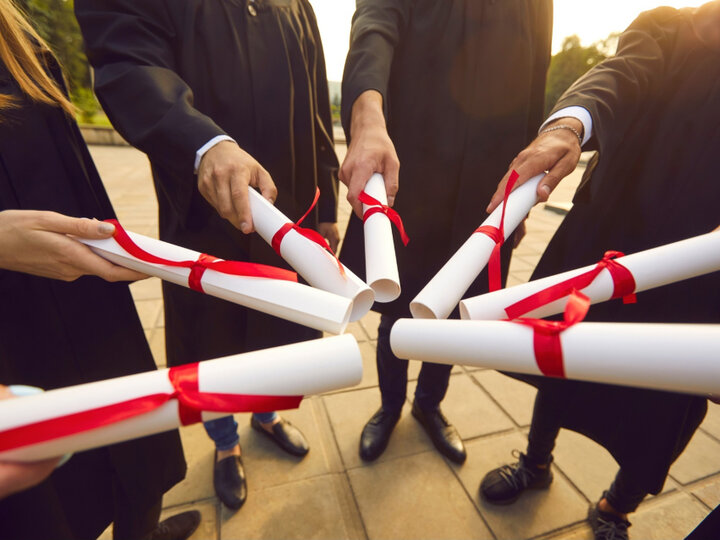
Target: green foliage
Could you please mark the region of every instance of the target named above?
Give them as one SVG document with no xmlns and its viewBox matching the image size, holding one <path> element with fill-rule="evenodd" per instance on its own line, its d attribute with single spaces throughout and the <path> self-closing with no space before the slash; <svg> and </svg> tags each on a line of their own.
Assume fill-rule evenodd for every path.
<svg viewBox="0 0 720 540">
<path fill-rule="evenodd" d="M 92 92 L 90 69 L 83 48 L 82 36 L 73 12 L 74 0 L 14 0 L 41 36 L 45 39 L 60 63 L 67 78 L 71 100 L 79 109 L 79 121 L 90 122 L 99 109 L 99 105 Z"/>
<path fill-rule="evenodd" d="M 587 47 L 582 47 L 578 36 L 574 35 L 566 38 L 563 42 L 562 50 L 552 57 L 548 73 L 545 98 L 545 112 L 547 116 L 559 98 L 572 84 L 576 80 L 591 68 L 606 58 L 611 54 L 610 49 L 614 38 L 612 34 L 607 40 L 595 43 Z"/>
</svg>

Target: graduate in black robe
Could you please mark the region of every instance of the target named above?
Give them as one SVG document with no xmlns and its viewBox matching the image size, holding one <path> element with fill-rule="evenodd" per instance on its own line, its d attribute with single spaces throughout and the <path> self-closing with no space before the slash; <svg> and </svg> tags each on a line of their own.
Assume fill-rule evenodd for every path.
<svg viewBox="0 0 720 540">
<path fill-rule="evenodd" d="M 294 221 L 300 218 L 312 202 L 317 186 L 321 193 L 319 204 L 302 224 L 336 236 L 336 164 L 324 58 L 314 14 L 308 0 L 145 0 L 80 0 L 74 6 L 87 46 L 88 58 L 95 68 L 95 90 L 114 127 L 132 144 L 149 155 L 159 203 L 160 239 L 225 259 L 281 265 L 282 261 L 258 235 L 244 235 L 238 228 L 242 223 L 222 207 L 230 201 L 202 190 L 206 162 L 223 144 L 249 158 L 265 180 L 268 172 L 277 186 L 277 207 Z M 163 283 L 167 360 L 170 366 L 317 338 L 320 332 L 177 286 Z M 239 451 L 237 432 L 231 417 L 206 423 L 219 451 Z M 273 426 L 273 439 L 287 451 L 301 456 L 308 451 L 301 433 L 284 420 Z M 239 508 L 245 496 L 230 465 L 227 470 L 237 488 L 236 496 L 225 497 L 216 481 L 216 490 L 228 507 Z M 218 137 L 232 137 L 240 147 L 221 141 L 201 157 L 197 153 Z M 268 424 L 280 420 L 271 413 L 252 417 Z M 194 173 L 199 164 L 200 184 Z"/>
<path fill-rule="evenodd" d="M 0 269 L 0 384 L 21 384 L 51 389 L 117 377 L 156 369 L 126 282 L 111 284 L 97 277 L 86 276 L 69 283 L 8 270 Z M 116 521 L 115 538 L 138 538 L 156 527 L 163 493 L 185 477 L 185 464 L 177 430 L 77 454 L 38 486 L 0 500 L 0 539 L 85 539 L 98 537 L 111 522 Z M 59 106 L 40 103 L 25 95 L 5 64 L 0 61 L 0 95 L 9 97 L 14 105 L 0 109 L 0 211 L 13 210 L 55 211 L 70 216 L 103 219 L 116 217 L 75 121 Z M 45 60 L 56 83 L 62 87 L 62 76 L 53 59 L 45 52 Z M 0 6 L 4 22 L 12 18 L 10 7 Z M 37 235 L 50 222 L 39 222 Z M 3 259 L 13 258 L 4 252 Z"/>
<path fill-rule="evenodd" d="M 483 211 L 514 154 L 534 137 L 542 119 L 546 71 L 549 64 L 552 20 L 552 0 L 444 0 L 358 0 L 351 33 L 351 42 L 343 76 L 342 121 L 350 144 L 340 177 L 348 186 L 348 199 L 358 211 L 357 196 L 373 172 L 383 173 L 390 203 L 402 218 L 411 242 L 404 248 L 396 238 L 397 256 L 402 293 L 398 300 L 372 308 L 383 314 L 378 332 L 377 360 L 382 407 L 366 426 L 360 441 L 360 456 L 367 460 L 376 459 L 384 449 L 406 399 L 407 361 L 395 357 L 389 347 L 389 330 L 396 319 L 410 316 L 408 304 L 484 220 Z M 458 433 L 442 416 L 438 408 L 448 386 L 450 366 L 424 363 L 420 372 L 413 410 L 440 451 L 455 462 L 465 461 L 465 451 Z M 364 261 L 362 220 L 351 216 L 341 253 L 342 261 L 363 276 Z M 467 294 L 487 292 L 487 274 L 483 271 Z M 510 241 L 502 253 L 504 276 L 507 271 L 511 248 Z M 399 188 L 396 197 L 399 159 Z"/>
<path fill-rule="evenodd" d="M 609 58 L 582 77 L 561 98 L 553 111 L 573 112 L 568 107 L 583 107 L 590 115 L 592 136 L 585 148 L 599 151 L 589 164 L 570 211 L 547 248 L 531 279 L 536 279 L 598 262 L 606 250 L 617 250 L 629 254 L 709 232 L 720 224 L 720 185 L 717 181 L 717 150 L 720 146 L 720 2 L 714 1 L 697 10 L 661 8 L 641 14 L 621 36 L 616 57 Z M 646 494 L 661 491 L 671 463 L 679 456 L 706 413 L 705 397 L 591 383 L 539 378 L 532 381 L 539 387 L 526 455 L 508 471 L 517 478 L 517 471 L 548 463 L 558 429 L 564 427 L 586 435 L 606 447 L 621 466 L 617 478 L 599 506 L 607 511 L 609 505 L 623 518 L 615 524 L 627 532 L 627 513 L 634 511 Z M 637 303 L 624 305 L 619 299 L 592 306 L 586 321 L 685 323 L 720 323 L 720 283 L 716 273 L 637 294 Z M 542 135 L 512 163 L 523 181 L 546 168 L 554 177 L 547 180 L 551 188 L 576 165 L 580 150 L 576 136 L 564 127 Z M 491 500 L 508 490 L 494 470 L 484 480 L 480 491 Z M 584 127 L 576 118 L 559 118 L 553 125 L 573 125 L 577 131 Z M 613 355 L 613 343 L 608 343 L 607 355 Z"/>
</svg>

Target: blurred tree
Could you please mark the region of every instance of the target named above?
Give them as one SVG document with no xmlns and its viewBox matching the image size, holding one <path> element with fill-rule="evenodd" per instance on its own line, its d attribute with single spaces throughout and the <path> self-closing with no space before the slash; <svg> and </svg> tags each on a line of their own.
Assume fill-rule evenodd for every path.
<svg viewBox="0 0 720 540">
<path fill-rule="evenodd" d="M 545 99 L 545 112 L 547 116 L 564 91 L 576 80 L 591 68 L 612 54 L 617 36 L 612 34 L 608 39 L 593 44 L 588 47 L 581 46 L 579 37 L 575 35 L 564 38 L 562 50 L 552 57 L 548 72 Z"/>
<path fill-rule="evenodd" d="M 17 4 L 22 10 L 41 36 L 45 39 L 58 59 L 62 67 L 68 81 L 70 96 L 73 102 L 79 108 L 79 121 L 84 122 L 90 122 L 100 107 L 91 90 L 91 80 L 90 69 L 83 48 L 82 36 L 74 15 L 74 0 L 15 0 Z"/>
</svg>

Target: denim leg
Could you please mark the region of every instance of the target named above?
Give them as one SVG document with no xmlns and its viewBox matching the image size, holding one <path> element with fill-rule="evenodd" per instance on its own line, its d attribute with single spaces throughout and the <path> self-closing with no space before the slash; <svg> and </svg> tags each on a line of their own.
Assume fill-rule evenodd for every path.
<svg viewBox="0 0 720 540">
<path fill-rule="evenodd" d="M 604 495 L 610 505 L 617 511 L 624 514 L 634 512 L 647 494 L 645 490 L 636 486 L 621 466 L 610 488 Z"/>
<path fill-rule="evenodd" d="M 273 422 L 278 416 L 276 410 L 271 412 L 257 413 L 253 413 L 253 415 L 260 423 L 267 424 Z"/>
<path fill-rule="evenodd" d="M 208 435 L 215 443 L 216 449 L 222 451 L 232 449 L 235 445 L 239 444 L 239 437 L 237 431 L 238 425 L 233 416 L 224 417 L 204 422 L 205 429 Z"/>
<path fill-rule="evenodd" d="M 444 398 L 448 387 L 450 374 L 453 366 L 449 365 L 423 362 L 420 372 L 414 398 L 420 409 L 428 411 L 434 410 L 438 408 L 440 403 Z"/>
<path fill-rule="evenodd" d="M 558 418 L 557 409 L 560 404 L 560 396 L 551 391 L 539 390 L 536 396 L 529 434 L 526 454 L 528 463 L 534 465 L 546 464 L 550 462 L 553 448 L 560 429 L 560 426 L 556 419 Z"/>
<path fill-rule="evenodd" d="M 399 412 L 402 408 L 406 399 L 408 361 L 395 356 L 391 349 L 389 340 L 390 330 L 397 318 L 382 314 L 378 330 L 377 354 L 376 359 L 379 383 L 383 409 L 390 411 Z"/>
</svg>

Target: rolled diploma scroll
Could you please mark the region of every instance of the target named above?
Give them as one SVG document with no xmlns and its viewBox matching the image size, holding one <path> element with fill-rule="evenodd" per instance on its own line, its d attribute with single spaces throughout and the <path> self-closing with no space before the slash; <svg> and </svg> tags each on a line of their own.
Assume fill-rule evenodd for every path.
<svg viewBox="0 0 720 540">
<path fill-rule="evenodd" d="M 633 275 L 636 285 L 636 292 L 643 291 L 720 270 L 720 230 L 618 258 L 617 262 L 628 269 Z M 460 302 L 461 319 L 482 320 L 496 320 L 508 318 L 505 308 L 550 286 L 591 270 L 595 265 L 586 267 L 551 276 L 512 287 L 466 299 Z M 612 297 L 614 288 L 613 280 L 608 270 L 604 268 L 590 285 L 581 290 L 594 303 L 606 301 Z M 533 318 L 543 318 L 563 311 L 567 302 L 566 296 L 530 312 L 522 316 Z"/>
<path fill-rule="evenodd" d="M 388 216 L 381 212 L 377 212 L 367 218 L 364 223 L 365 261 L 367 282 L 374 292 L 376 301 L 384 303 L 394 301 L 400 294 L 401 290 L 392 231 L 392 225 Z M 375 172 L 365 186 L 364 191 L 383 205 L 387 205 L 387 196 L 383 177 Z M 363 213 L 367 211 L 371 206 L 363 204 Z"/>
<path fill-rule="evenodd" d="M 284 237 L 280 248 L 283 259 L 305 279 L 311 286 L 351 299 L 353 303 L 350 315 L 350 321 L 355 321 L 361 318 L 370 310 L 374 301 L 374 294 L 371 288 L 345 267 L 345 277 L 340 273 L 336 259 L 327 251 L 294 230 L 290 230 Z M 284 224 L 293 222 L 254 190 L 250 188 L 249 193 L 250 205 L 255 229 L 266 242 L 271 245 L 273 236 Z"/>
<path fill-rule="evenodd" d="M 443 319 L 447 318 L 470 286 L 487 264 L 495 246 L 495 242 L 485 234 L 475 232 L 468 239 L 413 300 L 410 304 L 410 310 L 413 318 L 434 319 Z M 537 200 L 536 190 L 539 182 L 545 175 L 541 173 L 515 189 L 509 196 L 504 225 L 505 240 L 509 237 L 526 216 Z M 502 202 L 481 225 L 499 227 L 503 206 Z"/>
<path fill-rule="evenodd" d="M 343 333 L 348 322 L 352 303 L 346 298 L 291 281 L 224 274 L 207 268 L 202 277 L 202 285 L 204 293 L 309 327 L 335 334 Z M 113 239 L 95 240 L 76 238 L 91 248 L 94 252 L 116 264 L 186 287 L 191 269 L 168 266 L 141 261 L 127 252 Z M 128 231 L 130 238 L 142 249 L 159 257 L 174 260 L 197 260 L 201 253 Z"/>
<path fill-rule="evenodd" d="M 357 343 L 350 334 L 337 336 L 205 361 L 199 364 L 199 391 L 204 392 L 283 396 L 316 394 L 359 384 L 362 376 L 362 359 Z M 0 431 L 158 393 L 172 393 L 173 388 L 168 378 L 168 370 L 159 370 L 49 391 L 37 395 L 0 401 Z M 0 461 L 32 461 L 120 442 L 174 429 L 180 425 L 177 400 L 173 399 L 151 412 L 89 431 L 6 451 L 0 453 Z M 202 413 L 203 421 L 226 416 L 229 413 Z"/>
<path fill-rule="evenodd" d="M 560 334 L 566 377 L 572 379 L 697 394 L 720 393 L 720 325 L 605 323 L 578 323 Z M 435 363 L 467 365 L 528 374 L 541 375 L 535 360 L 532 328 L 508 321 L 417 320 L 401 319 L 392 327 L 390 339 L 392 349 L 396 356 Z"/>
</svg>

